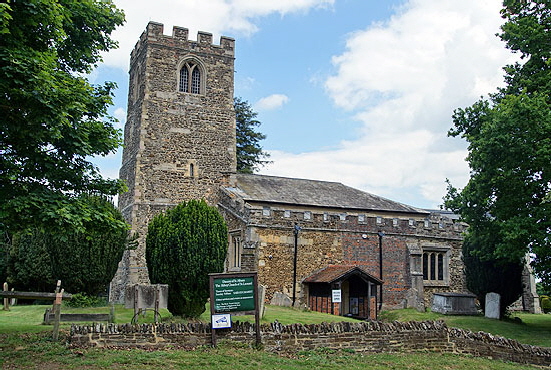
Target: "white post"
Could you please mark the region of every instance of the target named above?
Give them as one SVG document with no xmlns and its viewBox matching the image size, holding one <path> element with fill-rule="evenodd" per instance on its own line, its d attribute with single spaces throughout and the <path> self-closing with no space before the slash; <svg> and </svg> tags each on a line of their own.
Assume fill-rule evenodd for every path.
<svg viewBox="0 0 551 370">
<path fill-rule="evenodd" d="M 4 299 L 4 305 L 3 310 L 7 311 L 11 310 L 9 308 L 9 299 L 10 298 L 6 297 Z M 3 289 L 4 291 L 8 291 L 8 284 L 6 281 L 3 285 Z"/>
</svg>

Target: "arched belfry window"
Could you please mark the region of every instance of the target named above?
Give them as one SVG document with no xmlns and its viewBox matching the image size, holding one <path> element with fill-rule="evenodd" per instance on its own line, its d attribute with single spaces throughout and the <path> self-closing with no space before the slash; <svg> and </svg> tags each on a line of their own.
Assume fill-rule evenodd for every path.
<svg viewBox="0 0 551 370">
<path fill-rule="evenodd" d="M 197 62 L 190 60 L 185 62 L 184 62 L 180 70 L 179 81 L 179 91 L 184 92 L 195 94 L 201 94 L 201 81 L 203 77 L 202 74 L 203 74 L 200 66 Z"/>
</svg>

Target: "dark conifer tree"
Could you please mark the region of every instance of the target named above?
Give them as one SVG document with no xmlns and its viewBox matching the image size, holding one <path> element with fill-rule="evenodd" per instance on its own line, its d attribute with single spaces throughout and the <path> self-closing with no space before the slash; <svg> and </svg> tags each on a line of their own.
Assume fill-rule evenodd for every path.
<svg viewBox="0 0 551 370">
<path fill-rule="evenodd" d="M 243 101 L 238 96 L 234 100 L 234 106 L 236 117 L 236 132 L 237 166 L 237 171 L 241 173 L 253 173 L 260 167 L 270 162 L 263 159 L 270 157 L 269 154 L 263 151 L 259 142 L 267 137 L 254 129 L 262 124 L 256 119 L 257 113 L 253 111 L 251 106 L 247 101 Z"/>
<path fill-rule="evenodd" d="M 174 315 L 189 317 L 197 317 L 204 312 L 206 303 L 209 296 L 209 273 L 218 273 L 223 271 L 227 250 L 227 228 L 224 220 L 216 208 L 207 205 L 205 201 L 190 200 L 155 216 L 149 224 L 146 240 L 146 258 L 150 279 L 153 284 L 169 284 L 168 310 Z"/>
</svg>

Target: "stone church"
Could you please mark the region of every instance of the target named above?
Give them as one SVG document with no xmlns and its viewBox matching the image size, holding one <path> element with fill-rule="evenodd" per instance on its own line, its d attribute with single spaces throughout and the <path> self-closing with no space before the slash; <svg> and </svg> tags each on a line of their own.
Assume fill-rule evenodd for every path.
<svg viewBox="0 0 551 370">
<path fill-rule="evenodd" d="M 377 308 L 428 307 L 434 292 L 466 292 L 461 253 L 462 233 L 466 227 L 448 214 L 419 209 L 333 182 L 236 173 L 235 113 L 233 109 L 235 39 L 221 36 L 219 44 L 213 44 L 212 34 L 199 32 L 196 41 L 189 40 L 187 28 L 174 27 L 171 36 L 163 34 L 163 24 L 150 22 L 132 52 L 129 75 L 128 114 L 124 134 L 125 144 L 119 178 L 126 180 L 129 191 L 119 197 L 119 206 L 126 219 L 140 236 L 139 248 L 126 252 L 111 285 L 110 297 L 113 302 L 121 300 L 125 285 L 149 282 L 145 260 L 145 237 L 149 220 L 156 214 L 185 200 L 202 198 L 219 209 L 228 224 L 229 240 L 226 272 L 258 272 L 259 282 L 266 287 L 266 299 L 284 295 L 313 310 L 360 317 L 373 317 Z"/>
</svg>

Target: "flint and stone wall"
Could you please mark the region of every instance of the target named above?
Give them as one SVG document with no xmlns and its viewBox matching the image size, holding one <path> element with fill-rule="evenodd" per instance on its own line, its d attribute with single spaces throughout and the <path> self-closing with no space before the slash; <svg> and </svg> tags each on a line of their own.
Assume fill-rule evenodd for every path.
<svg viewBox="0 0 551 370">
<path fill-rule="evenodd" d="M 238 231 L 247 236 L 248 244 L 243 246 L 241 258 L 241 271 L 258 271 L 259 283 L 266 286 L 269 300 L 276 291 L 292 296 L 294 244 L 293 228 L 296 221 L 301 228 L 298 241 L 297 276 L 297 295 L 302 303 L 308 303 L 301 281 L 316 271 L 332 264 L 367 265 L 370 274 L 379 278 L 379 231 L 384 232 L 383 243 L 383 299 L 385 308 L 431 307 L 433 292 L 467 292 L 461 257 L 462 234 L 467 225 L 436 214 L 405 214 L 348 212 L 322 208 L 302 208 L 288 206 L 252 204 L 227 196 L 221 198 L 219 208 L 227 221 L 230 230 Z M 423 282 L 420 258 L 425 248 L 440 248 L 448 250 L 448 279 L 433 286 Z M 305 213 L 309 213 L 309 218 L 305 219 Z"/>
<path fill-rule="evenodd" d="M 265 350 L 272 352 L 292 353 L 319 348 L 344 349 L 367 353 L 390 352 L 411 352 L 424 351 L 464 354 L 507 361 L 544 366 L 551 366 L 551 349 L 522 344 L 516 341 L 481 332 L 475 333 L 455 328 L 450 328 L 442 321 L 391 323 L 371 321 L 354 323 L 327 323 L 307 325 L 297 324 L 283 326 L 277 322 L 261 325 L 262 340 Z M 152 348 L 181 347 L 190 349 L 211 343 L 210 324 L 199 323 L 189 324 L 153 324 L 131 325 L 99 324 L 84 326 L 72 325 L 70 339 L 70 345 L 84 347 L 131 347 Z M 217 334 L 218 340 L 228 340 L 255 343 L 255 328 L 253 324 L 245 323 L 235 323 L 232 329 L 218 329 Z"/>
</svg>

